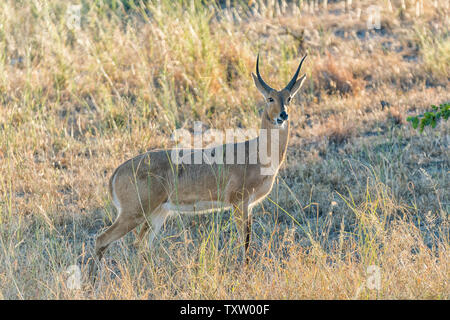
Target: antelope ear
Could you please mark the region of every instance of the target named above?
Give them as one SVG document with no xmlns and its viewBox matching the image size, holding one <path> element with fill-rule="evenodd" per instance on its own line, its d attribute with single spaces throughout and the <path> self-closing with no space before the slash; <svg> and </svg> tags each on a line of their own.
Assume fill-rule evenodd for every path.
<svg viewBox="0 0 450 320">
<path fill-rule="evenodd" d="M 301 78 L 296 81 L 294 85 L 290 91 L 290 95 L 292 99 L 299 90 L 302 86 L 306 78 L 306 74 L 304 74 Z"/>
<path fill-rule="evenodd" d="M 252 77 L 257 88 L 262 94 L 265 98 L 267 98 L 269 94 L 269 93 L 260 82 L 257 76 L 253 73 L 251 73 Z"/>
</svg>

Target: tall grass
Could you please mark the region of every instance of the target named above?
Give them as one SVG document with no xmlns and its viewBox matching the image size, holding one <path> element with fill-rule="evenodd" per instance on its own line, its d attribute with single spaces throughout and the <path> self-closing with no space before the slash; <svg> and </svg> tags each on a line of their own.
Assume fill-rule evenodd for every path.
<svg viewBox="0 0 450 320">
<path fill-rule="evenodd" d="M 111 1 L 79 2 L 5 0 L 0 6 L 0 299 L 80 299 L 84 298 L 157 299 L 260 299 L 353 299 L 449 299 L 448 148 L 449 125 L 444 122 L 419 134 L 403 123 L 408 114 L 448 101 L 448 35 L 445 30 L 445 8 L 427 2 L 418 17 L 412 4 L 401 10 L 383 11 L 380 30 L 367 31 L 365 9 L 376 1 L 356 1 L 345 11 L 340 1 L 327 3 L 326 10 L 311 1 L 265 1 L 237 2 L 163 1 Z M 166 223 L 153 248 L 134 249 L 132 232 L 109 249 L 99 282 L 94 288 L 84 279 L 95 236 L 116 218 L 106 189 L 109 176 L 122 161 L 152 148 L 172 146 L 171 133 L 178 128 L 192 129 L 194 121 L 202 121 L 207 128 L 257 128 L 263 103 L 250 78 L 258 51 L 261 55 L 261 72 L 270 85 L 279 89 L 289 79 L 303 53 L 308 52 L 307 81 L 289 114 L 293 127 L 286 161 L 270 196 L 254 210 L 250 265 L 244 268 L 232 212 L 225 211 L 203 216 L 175 216 Z M 80 289 L 72 289 L 69 279 L 73 264 L 80 268 L 83 282 Z M 81 4 L 80 27 L 68 23 L 70 5 Z M 374 288 L 369 281 L 379 275 L 380 285 Z"/>
</svg>

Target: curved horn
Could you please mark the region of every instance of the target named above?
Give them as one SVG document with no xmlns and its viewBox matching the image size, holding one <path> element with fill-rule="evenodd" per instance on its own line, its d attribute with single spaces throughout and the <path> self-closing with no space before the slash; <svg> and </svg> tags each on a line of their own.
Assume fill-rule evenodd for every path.
<svg viewBox="0 0 450 320">
<path fill-rule="evenodd" d="M 273 89 L 265 83 L 261 76 L 259 72 L 259 52 L 257 58 L 256 69 L 257 77 L 260 83 L 264 88 L 267 92 L 269 92 Z"/>
<path fill-rule="evenodd" d="M 303 62 L 307 56 L 307 54 L 305 54 L 301 61 L 295 74 L 291 80 L 285 88 L 286 89 L 289 91 L 292 89 L 297 80 L 298 75 L 301 68 Z"/>
</svg>

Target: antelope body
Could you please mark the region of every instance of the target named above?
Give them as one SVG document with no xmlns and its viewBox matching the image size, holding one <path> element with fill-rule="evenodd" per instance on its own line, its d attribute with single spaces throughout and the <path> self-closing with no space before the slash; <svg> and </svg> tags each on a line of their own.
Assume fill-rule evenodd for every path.
<svg viewBox="0 0 450 320">
<path fill-rule="evenodd" d="M 234 209 L 237 227 L 246 254 L 249 246 L 251 229 L 251 208 L 270 193 L 279 168 L 285 157 L 289 138 L 288 105 L 303 83 L 306 75 L 298 79 L 299 72 L 306 55 L 301 61 L 294 76 L 287 86 L 280 91 L 274 90 L 265 83 L 259 72 L 259 55 L 256 66 L 256 75 L 251 73 L 256 86 L 263 95 L 267 104 L 262 115 L 261 126 L 267 133 L 267 143 L 270 147 L 272 137 L 277 137 L 278 149 L 267 151 L 278 156 L 279 162 L 271 174 L 262 174 L 262 170 L 268 165 L 261 160 L 260 136 L 252 140 L 234 144 L 233 148 L 223 145 L 223 157 L 237 158 L 236 150 L 245 150 L 245 161 L 219 164 L 211 163 L 194 164 L 194 162 L 175 165 L 171 159 L 171 150 L 153 150 L 130 159 L 118 167 L 110 178 L 109 188 L 114 204 L 118 211 L 118 215 L 114 223 L 96 239 L 95 252 L 97 261 L 100 261 L 107 247 L 114 241 L 119 239 L 144 222 L 136 242 L 139 244 L 151 228 L 150 244 L 171 212 L 176 211 L 182 213 L 201 213 L 225 209 Z M 195 153 L 215 152 L 210 149 L 194 149 L 188 152 L 188 156 L 195 158 Z M 251 144 L 256 142 L 258 155 L 255 162 L 249 161 L 253 156 Z M 277 131 L 275 136 L 270 134 L 273 130 Z M 233 152 L 232 156 L 226 153 Z"/>
</svg>

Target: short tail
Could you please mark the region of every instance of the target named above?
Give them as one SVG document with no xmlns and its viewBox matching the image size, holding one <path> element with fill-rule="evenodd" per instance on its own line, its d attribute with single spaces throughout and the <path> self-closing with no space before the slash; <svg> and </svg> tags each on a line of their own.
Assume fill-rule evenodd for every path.
<svg viewBox="0 0 450 320">
<path fill-rule="evenodd" d="M 112 200 L 113 203 L 119 212 L 120 212 L 120 203 L 115 192 L 114 191 L 114 185 L 118 170 L 121 167 L 119 166 L 113 173 L 111 176 L 109 180 L 109 190 Z"/>
</svg>

